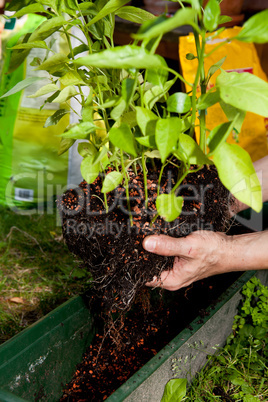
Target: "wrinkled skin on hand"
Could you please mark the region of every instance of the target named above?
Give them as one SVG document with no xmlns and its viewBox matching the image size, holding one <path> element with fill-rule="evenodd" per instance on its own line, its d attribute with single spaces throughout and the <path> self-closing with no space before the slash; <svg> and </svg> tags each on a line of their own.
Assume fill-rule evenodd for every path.
<svg viewBox="0 0 268 402">
<path fill-rule="evenodd" d="M 166 256 L 174 256 L 174 264 L 172 270 L 162 272 L 160 279 L 156 278 L 151 282 L 146 286 L 155 287 L 159 286 L 168 290 L 174 291 L 189 285 L 194 282 L 201 279 L 224 272 L 226 272 L 226 259 L 232 258 L 232 236 L 228 236 L 222 233 L 206 231 L 197 231 L 184 238 L 175 238 L 163 235 L 155 236 L 149 236 L 143 241 L 143 246 L 147 251 Z"/>
</svg>

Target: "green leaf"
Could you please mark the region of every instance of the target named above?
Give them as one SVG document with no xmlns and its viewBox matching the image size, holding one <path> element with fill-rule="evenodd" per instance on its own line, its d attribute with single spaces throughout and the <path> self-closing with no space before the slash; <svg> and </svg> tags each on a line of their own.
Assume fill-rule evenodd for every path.
<svg viewBox="0 0 268 402">
<path fill-rule="evenodd" d="M 198 98 L 197 103 L 196 105 L 198 110 L 204 110 L 212 106 L 220 101 L 220 94 L 219 90 L 217 90 L 213 92 L 207 92 L 206 94 L 202 95 Z"/>
<path fill-rule="evenodd" d="M 30 98 L 34 98 L 45 95 L 49 93 L 54 92 L 59 90 L 59 87 L 55 84 L 48 84 L 40 88 L 33 94 L 28 96 Z"/>
<path fill-rule="evenodd" d="M 104 167 L 110 163 L 110 159 L 108 157 L 108 153 L 109 151 L 107 147 L 105 146 L 104 146 L 95 154 L 94 159 L 94 164 L 101 162 L 102 166 Z"/>
<path fill-rule="evenodd" d="M 160 101 L 169 90 L 172 86 L 176 80 L 176 77 L 175 79 L 167 81 L 164 85 L 165 86 L 154 86 L 145 92 L 144 99 L 144 103 L 148 109 L 152 109 L 156 102 Z"/>
<path fill-rule="evenodd" d="M 92 143 L 86 142 L 80 142 L 77 148 L 78 152 L 83 158 L 87 156 L 95 156 L 96 152 L 97 154 L 97 150 L 96 148 Z"/>
<path fill-rule="evenodd" d="M 119 121 L 114 124 L 114 127 L 118 127 L 122 124 L 120 123 L 125 123 L 131 128 L 135 127 L 137 124 L 136 115 L 135 111 L 131 111 L 124 114 L 123 115 Z"/>
<path fill-rule="evenodd" d="M 75 96 L 79 94 L 74 86 L 66 86 L 61 92 L 60 90 L 60 94 L 51 102 L 56 103 L 62 103 Z"/>
<path fill-rule="evenodd" d="M 5 9 L 11 11 L 15 11 L 19 10 L 23 7 L 29 4 L 30 0 L 22 0 L 18 2 L 17 0 L 11 0 L 8 2 L 6 2 L 5 7 Z"/>
<path fill-rule="evenodd" d="M 174 193 L 171 193 L 167 194 L 161 194 L 157 197 L 156 202 L 156 206 L 158 214 L 165 220 L 168 222 L 170 222 L 176 219 L 180 214 L 182 209 L 183 203 L 183 197 L 177 197 Z M 174 399 L 174 402 L 179 400 L 178 399 Z M 173 397 L 177 397 L 176 393 Z M 166 399 L 166 401 L 170 400 L 171 402 L 171 399 Z M 172 389 L 174 390 L 173 386 Z M 169 390 L 170 392 L 170 387 Z"/>
<path fill-rule="evenodd" d="M 92 123 L 90 122 L 83 122 L 81 123 L 76 125 L 70 129 L 66 132 L 60 135 L 64 138 L 81 139 L 87 139 L 88 135 L 97 129 L 99 128 Z"/>
<path fill-rule="evenodd" d="M 136 137 L 136 139 L 140 144 L 149 148 L 156 148 L 155 135 L 146 135 L 148 136 L 140 137 Z"/>
<path fill-rule="evenodd" d="M 46 103 L 50 103 L 59 95 L 60 91 L 59 90 L 57 91 L 50 96 L 44 101 L 44 105 L 40 108 L 42 110 L 43 108 Z"/>
<path fill-rule="evenodd" d="M 99 52 L 101 43 L 98 42 L 105 41 L 104 26 L 104 21 L 100 21 L 95 24 L 88 27 L 88 30 L 94 39 L 96 39 L 95 45 L 97 48 L 97 52 L 98 50 Z M 96 50 L 94 47 L 92 48 Z"/>
<path fill-rule="evenodd" d="M 156 17 L 152 20 L 147 21 L 143 23 L 140 27 L 138 31 L 138 34 L 144 34 L 159 24 L 162 24 L 162 22 L 166 21 L 167 17 L 167 16 L 162 14 L 162 15 Z"/>
<path fill-rule="evenodd" d="M 161 159 L 161 158 L 160 154 L 158 150 L 155 150 L 151 151 L 146 151 L 144 154 L 148 157 L 153 159 L 154 158 Z"/>
<path fill-rule="evenodd" d="M 101 191 L 103 193 L 107 193 L 113 190 L 121 183 L 123 179 L 123 175 L 119 172 L 115 171 L 110 173 L 105 177 Z"/>
<path fill-rule="evenodd" d="M 191 108 L 192 104 L 191 103 L 191 97 L 188 95 L 182 92 L 178 92 L 173 94 L 167 99 L 167 110 L 170 112 L 180 113 L 184 113 L 188 112 Z"/>
<path fill-rule="evenodd" d="M 232 375 L 234 376 L 231 376 L 230 380 L 233 385 L 247 385 L 246 381 L 240 376 L 236 375 Z"/>
<path fill-rule="evenodd" d="M 66 73 L 64 76 L 63 75 L 60 79 L 60 81 L 64 86 L 73 85 L 86 85 L 82 79 L 78 72 L 74 71 Z"/>
<path fill-rule="evenodd" d="M 84 44 L 80 44 L 82 45 L 77 46 L 72 49 L 74 56 L 76 56 L 81 53 L 88 51 L 89 49 L 88 45 Z M 67 56 L 70 57 L 70 55 Z"/>
<path fill-rule="evenodd" d="M 31 4 L 28 6 L 26 6 L 22 8 L 22 9 L 18 11 L 13 15 L 12 14 L 12 18 L 19 18 L 22 16 L 33 13 L 45 13 L 46 11 L 44 8 L 41 4 Z"/>
<path fill-rule="evenodd" d="M 182 132 L 185 132 L 190 129 L 192 125 L 191 124 L 191 116 L 186 117 L 188 118 L 183 118 L 182 121 Z"/>
<path fill-rule="evenodd" d="M 169 155 L 171 153 L 177 149 L 177 143 L 181 129 L 182 124 L 180 119 L 177 117 L 173 117 L 166 119 L 158 119 L 156 126 L 156 141 L 157 147 L 161 155 L 161 160 L 163 164 Z"/>
<path fill-rule="evenodd" d="M 136 107 L 136 115 L 138 126 L 140 127 L 141 131 L 144 136 L 147 135 L 149 125 L 152 125 L 152 121 L 155 121 L 159 119 L 159 117 L 152 112 L 152 111 L 145 108 L 140 107 Z"/>
<path fill-rule="evenodd" d="M 215 152 L 213 160 L 217 168 L 220 180 L 227 189 L 240 201 L 251 207 L 254 211 L 259 212 L 262 208 L 262 194 L 261 187 L 252 162 L 248 153 L 238 145 L 223 143 Z"/>
<path fill-rule="evenodd" d="M 218 26 L 220 13 L 221 13 L 219 3 L 217 0 L 209 0 L 205 8 L 204 13 L 203 20 L 205 28 L 210 32 L 214 31 L 217 27 Z"/>
<path fill-rule="evenodd" d="M 121 117 L 125 110 L 127 106 L 126 102 L 122 97 L 120 100 L 111 112 L 110 115 L 112 119 L 116 121 Z"/>
<path fill-rule="evenodd" d="M 221 99 L 226 103 L 231 105 L 236 108 L 258 114 L 265 117 L 268 116 L 268 83 L 253 74 L 247 73 L 239 73 L 233 72 L 229 73 L 223 72 L 216 78 L 216 85 L 220 92 Z"/>
<path fill-rule="evenodd" d="M 58 153 L 59 156 L 66 152 L 75 142 L 75 140 L 67 138 L 62 138 L 60 144 L 59 148 Z"/>
<path fill-rule="evenodd" d="M 87 10 L 91 8 L 95 9 L 96 10 L 97 10 L 96 5 L 94 3 L 87 1 L 86 1 L 82 3 L 80 1 L 79 8 L 82 10 Z"/>
<path fill-rule="evenodd" d="M 112 143 L 113 145 L 134 156 L 135 157 L 137 156 L 135 144 L 135 139 L 131 131 L 131 130 L 127 124 L 123 123 L 120 127 L 112 127 L 109 134 L 109 139 Z"/>
<path fill-rule="evenodd" d="M 60 28 L 62 28 L 62 26 L 67 24 L 67 22 L 63 17 L 59 16 L 60 17 L 55 17 L 45 21 L 32 33 L 29 39 L 29 42 L 41 41 L 47 38 L 55 32 Z"/>
<path fill-rule="evenodd" d="M 62 3 L 68 3 L 66 4 L 69 9 L 76 10 L 77 8 L 77 2 L 74 0 L 64 0 L 66 1 Z"/>
<path fill-rule="evenodd" d="M 48 59 L 44 61 L 41 65 L 36 68 L 36 70 L 45 70 L 53 74 L 53 72 L 57 71 L 63 66 L 70 61 L 69 60 L 64 54 L 58 53 L 59 54 L 55 54 Z"/>
<path fill-rule="evenodd" d="M 227 56 L 224 57 L 209 68 L 208 73 L 209 78 L 217 71 L 221 68 L 225 61 Z"/>
<path fill-rule="evenodd" d="M 47 45 L 45 41 L 36 41 L 32 42 L 23 43 L 13 46 L 12 48 L 13 52 L 14 50 L 25 49 L 42 48 L 47 50 L 51 50 L 50 49 Z"/>
<path fill-rule="evenodd" d="M 168 76 L 167 64 L 165 60 L 166 59 L 160 59 L 162 60 L 163 68 L 166 68 L 164 69 L 148 69 L 147 72 L 147 81 L 156 86 L 159 86 L 163 88 L 164 84 L 167 82 Z"/>
<path fill-rule="evenodd" d="M 246 114 L 246 112 L 238 109 L 232 106 L 225 103 L 226 102 L 221 101 L 220 104 L 220 105 L 222 109 L 229 121 L 234 120 L 235 116 L 236 117 L 236 121 L 234 127 L 238 133 L 240 133 Z"/>
<path fill-rule="evenodd" d="M 91 26 L 91 25 L 96 23 L 97 21 L 101 20 L 108 15 L 113 13 L 129 2 L 129 0 L 109 0 L 105 5 L 99 12 L 87 25 L 87 26 Z"/>
<path fill-rule="evenodd" d="M 144 23 L 146 21 L 155 19 L 155 16 L 147 11 L 140 8 L 135 7 L 131 6 L 125 6 L 116 11 L 115 14 L 119 17 L 125 20 L 140 24 Z"/>
<path fill-rule="evenodd" d="M 44 79 L 44 77 L 29 77 L 21 81 L 17 84 L 10 90 L 0 97 L 0 99 L 3 98 L 10 96 L 28 87 L 37 81 L 40 80 Z"/>
<path fill-rule="evenodd" d="M 171 380 L 166 384 L 163 396 L 161 400 L 161 402 L 180 402 L 186 394 L 187 379 L 181 379 L 177 378 L 179 379 L 173 379 Z"/>
<path fill-rule="evenodd" d="M 209 135 L 207 139 L 207 143 L 210 149 L 210 154 L 213 154 L 221 144 L 225 142 L 233 129 L 235 122 L 236 121 L 232 121 L 230 122 L 222 123 L 211 130 Z"/>
<path fill-rule="evenodd" d="M 199 33 L 199 28 L 194 22 L 195 16 L 197 15 L 196 11 L 190 8 L 184 8 L 179 10 L 175 13 L 173 17 L 166 18 L 160 23 L 156 25 L 153 25 L 143 33 L 140 29 L 137 34 L 133 35 L 134 38 L 139 40 L 144 39 L 148 40 L 158 36 L 161 36 L 168 32 L 169 32 L 181 26 L 186 25 L 190 25 L 194 26 Z"/>
<path fill-rule="evenodd" d="M 180 133 L 179 137 L 178 148 L 178 152 L 183 154 L 186 158 L 188 162 L 188 163 L 198 165 L 206 164 L 210 164 L 212 163 L 202 151 L 194 139 L 188 135 L 181 133 Z"/>
<path fill-rule="evenodd" d="M 131 45 L 124 46 L 118 46 L 114 48 L 109 49 L 93 54 L 83 57 L 78 58 L 72 63 L 82 66 L 90 67 L 107 68 L 131 69 L 132 68 L 151 68 L 162 67 L 163 64 L 161 56 L 156 55 L 152 55 L 145 49 L 137 46 Z"/>
<path fill-rule="evenodd" d="M 64 116 L 69 113 L 70 113 L 69 110 L 65 109 L 60 109 L 56 111 L 52 116 L 48 117 L 44 125 L 44 128 L 46 128 L 52 125 L 56 125 L 61 119 Z"/>
<path fill-rule="evenodd" d="M 245 22 L 242 29 L 239 33 L 235 38 L 235 39 L 246 42 L 260 43 L 264 43 L 268 42 L 268 32 L 267 25 L 268 15 L 268 11 L 267 9 L 265 10 L 260 12 L 254 15 Z"/>
<path fill-rule="evenodd" d="M 224 24 L 228 22 L 231 22 L 232 21 L 232 17 L 224 15 L 221 15 L 219 18 L 218 23 L 219 25 Z"/>
<path fill-rule="evenodd" d="M 135 91 L 136 85 L 136 80 L 129 78 L 125 78 L 122 83 L 122 96 L 125 101 L 127 106 L 128 106 L 131 101 L 132 98 Z"/>
<path fill-rule="evenodd" d="M 261 400 L 256 396 L 250 395 L 245 395 L 243 398 L 243 402 L 257 402 Z"/>
<path fill-rule="evenodd" d="M 100 171 L 100 164 L 94 164 L 93 161 L 93 157 L 91 156 L 87 156 L 82 160 L 80 169 L 81 171 L 82 176 L 87 183 L 93 183 L 98 176 Z"/>
</svg>

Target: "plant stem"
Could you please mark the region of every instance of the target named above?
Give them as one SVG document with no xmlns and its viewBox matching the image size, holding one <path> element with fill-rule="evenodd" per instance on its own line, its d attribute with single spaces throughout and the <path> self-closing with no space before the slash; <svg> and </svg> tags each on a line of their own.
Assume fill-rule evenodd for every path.
<svg viewBox="0 0 268 402">
<path fill-rule="evenodd" d="M 104 194 L 104 202 L 106 211 L 108 214 L 109 209 L 107 201 L 107 194 L 106 193 L 102 193 Z"/>
<path fill-rule="evenodd" d="M 160 186 L 163 172 L 166 165 L 167 164 L 163 164 L 161 167 L 160 173 L 159 174 L 158 183 L 157 196 L 159 196 L 160 190 Z"/>
<path fill-rule="evenodd" d="M 184 79 L 184 77 L 177 72 L 171 68 L 167 67 L 163 67 L 164 70 L 166 70 L 171 73 L 180 80 L 186 84 L 191 87 L 193 87 L 193 84 Z"/>
<path fill-rule="evenodd" d="M 206 140 L 206 110 L 201 110 L 200 113 L 200 147 L 202 151 L 206 154 L 207 153 Z M 202 43 L 200 59 L 201 66 L 200 77 L 201 91 L 201 95 L 207 94 L 206 93 L 207 86 L 204 68 L 204 60 L 205 46 L 206 42 L 204 37 L 202 37 Z"/>
<path fill-rule="evenodd" d="M 198 84 L 200 79 L 201 94 L 205 94 L 206 92 L 205 74 L 204 67 L 205 40 L 205 33 L 204 29 L 201 33 L 202 39 L 202 43 L 200 47 L 200 42 L 199 35 L 194 29 L 194 34 L 197 54 L 198 60 L 198 66 L 193 87 L 192 98 L 192 107 L 191 136 L 193 136 L 195 124 L 196 114 L 196 97 Z M 205 110 L 200 112 L 200 147 L 205 154 L 206 150 L 206 140 L 205 117 Z"/>
<path fill-rule="evenodd" d="M 86 28 L 86 22 L 83 14 L 79 5 L 78 1 L 76 1 L 76 5 L 78 10 L 79 10 L 80 17 L 82 20 L 82 28 L 80 28 L 84 34 L 87 40 L 89 49 L 89 53 L 92 54 L 91 40 L 90 38 L 88 28 L 84 29 L 85 26 Z"/>
<path fill-rule="evenodd" d="M 131 211 L 130 203 L 129 190 L 128 185 L 129 181 L 127 172 L 126 171 L 124 163 L 123 150 L 121 149 L 120 148 L 121 165 L 124 178 L 125 182 L 125 186 L 127 202 L 130 218 L 131 227 L 133 224 L 133 219 Z"/>
<path fill-rule="evenodd" d="M 199 171 L 203 166 L 202 164 L 201 166 L 200 166 L 196 169 L 191 169 L 187 168 L 185 172 L 180 178 L 172 189 L 171 192 L 172 193 L 174 193 L 179 186 L 187 175 L 191 173 L 194 173 Z"/>
<path fill-rule="evenodd" d="M 143 172 L 144 188 L 145 206 L 146 211 L 148 207 L 148 195 L 147 178 L 147 167 L 146 167 L 144 151 L 142 153 L 142 164 Z"/>
<path fill-rule="evenodd" d="M 154 223 L 159 215 L 157 212 L 156 214 L 151 221 L 150 224 L 151 225 Z"/>
<path fill-rule="evenodd" d="M 230 42 L 232 41 L 228 38 L 229 39 L 227 39 L 223 42 L 221 43 L 212 50 L 207 54 L 206 53 L 205 57 L 208 57 L 216 51 L 221 47 L 225 45 Z"/>
</svg>

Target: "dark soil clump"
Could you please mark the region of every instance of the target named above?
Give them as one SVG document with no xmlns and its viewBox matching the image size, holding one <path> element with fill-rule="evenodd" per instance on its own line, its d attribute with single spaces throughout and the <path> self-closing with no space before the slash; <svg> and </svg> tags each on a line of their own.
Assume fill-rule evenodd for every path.
<svg viewBox="0 0 268 402">
<path fill-rule="evenodd" d="M 115 309 L 128 310 L 133 302 L 140 289 L 144 287 L 145 283 L 152 280 L 154 276 L 159 277 L 162 271 L 171 269 L 173 262 L 173 258 L 154 255 L 144 250 L 141 243 L 147 234 L 166 234 L 176 237 L 186 236 L 192 231 L 200 229 L 220 231 L 225 231 L 228 214 L 228 192 L 222 185 L 214 168 L 209 166 L 195 173 L 190 174 L 180 187 L 177 194 L 184 197 L 183 211 L 179 218 L 169 224 L 159 217 L 151 225 L 151 220 L 156 213 L 155 202 L 157 195 L 157 174 L 152 170 L 148 172 L 148 190 L 149 196 L 148 209 L 145 208 L 143 179 L 139 173 L 130 172 L 129 190 L 131 199 L 130 204 L 133 217 L 133 226 L 130 222 L 124 187 L 120 186 L 106 196 L 110 211 L 106 213 L 101 192 L 102 178 L 98 177 L 93 184 L 89 185 L 85 182 L 81 183 L 78 189 L 66 191 L 60 203 L 63 221 L 63 234 L 69 249 L 80 258 L 88 269 L 93 279 L 92 290 L 101 301 L 103 310 L 110 312 Z M 177 170 L 164 172 L 161 184 L 160 192 L 167 192 L 173 187 Z"/>
</svg>

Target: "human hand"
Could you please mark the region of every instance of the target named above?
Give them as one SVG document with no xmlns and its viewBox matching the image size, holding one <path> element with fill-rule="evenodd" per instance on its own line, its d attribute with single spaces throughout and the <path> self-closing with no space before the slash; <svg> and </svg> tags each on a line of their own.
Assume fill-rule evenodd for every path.
<svg viewBox="0 0 268 402">
<path fill-rule="evenodd" d="M 164 235 L 155 235 L 146 237 L 143 242 L 144 249 L 153 253 L 165 256 L 175 256 L 172 270 L 162 272 L 160 278 L 154 278 L 154 280 L 146 285 L 152 287 L 161 287 L 168 290 L 174 291 L 189 285 L 198 280 L 221 273 L 226 272 L 231 264 L 227 261 L 232 259 L 233 251 L 231 246 L 232 242 L 232 236 L 228 236 L 222 233 L 207 231 L 196 231 L 183 238 L 175 238 Z"/>
</svg>

